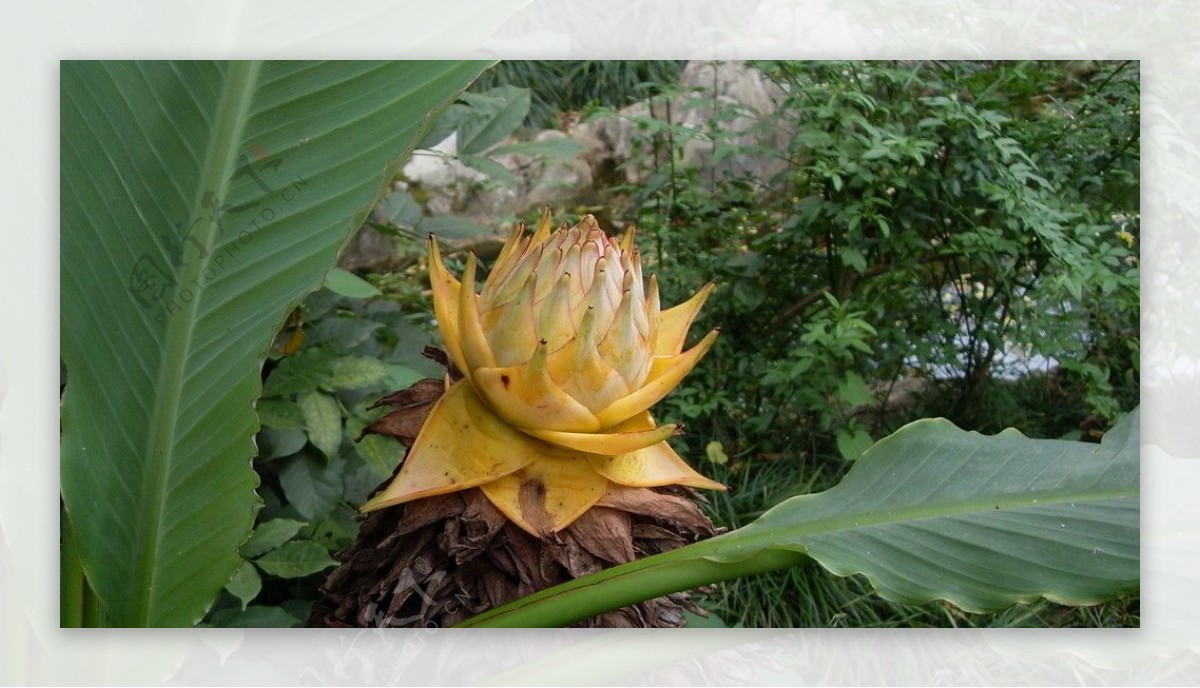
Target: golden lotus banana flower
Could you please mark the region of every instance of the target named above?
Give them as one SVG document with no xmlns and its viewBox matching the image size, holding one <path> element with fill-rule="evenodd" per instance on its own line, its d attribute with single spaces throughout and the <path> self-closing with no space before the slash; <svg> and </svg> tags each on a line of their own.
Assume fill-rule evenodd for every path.
<svg viewBox="0 0 1200 688">
<path fill-rule="evenodd" d="M 479 295 L 475 293 L 476 258 L 470 255 L 461 282 L 446 269 L 432 236 L 429 245 L 435 315 L 448 355 L 465 378 L 451 383 L 431 410 L 395 480 L 362 507 L 366 511 L 478 486 L 497 508 L 520 527 L 538 537 L 560 531 L 597 503 L 611 486 L 654 487 L 676 484 L 700 488 L 725 489 L 691 469 L 666 442 L 677 426 L 656 424 L 648 409 L 670 392 L 709 350 L 718 334 L 715 329 L 689 351 L 682 352 L 687 330 L 713 287 L 710 283 L 684 304 L 661 312 L 655 276 L 644 286 L 632 229 L 620 240 L 607 237 L 591 214 L 575 226 L 551 232 L 548 210 L 530 237 L 520 225 L 505 244 Z"/>
</svg>

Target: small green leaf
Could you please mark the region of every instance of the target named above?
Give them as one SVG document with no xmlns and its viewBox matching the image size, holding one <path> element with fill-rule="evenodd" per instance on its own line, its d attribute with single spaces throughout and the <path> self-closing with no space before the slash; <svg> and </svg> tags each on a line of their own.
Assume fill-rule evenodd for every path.
<svg viewBox="0 0 1200 688">
<path fill-rule="evenodd" d="M 300 619 L 309 619 L 316 600 L 312 598 L 294 598 L 283 600 L 279 605 L 285 612 L 294 617 Z"/>
<path fill-rule="evenodd" d="M 1083 289 L 1082 282 L 1082 278 L 1077 275 L 1071 274 L 1063 275 L 1062 282 L 1067 289 L 1072 297 L 1078 300 L 1082 298 L 1082 293 Z"/>
<path fill-rule="evenodd" d="M 891 232 L 891 228 L 886 218 L 882 216 L 875 217 L 876 223 L 884 237 L 886 238 L 890 237 Z"/>
<path fill-rule="evenodd" d="M 864 256 L 859 250 L 849 247 L 843 247 L 839 253 L 840 258 L 843 264 L 859 273 L 864 273 L 867 269 L 867 262 Z"/>
<path fill-rule="evenodd" d="M 301 450 L 308 443 L 308 438 L 303 428 L 294 428 L 280 429 L 264 426 L 257 436 L 256 440 L 258 444 L 259 456 L 263 461 L 292 455 Z"/>
<path fill-rule="evenodd" d="M 369 417 L 363 413 L 356 413 L 357 409 L 346 418 L 344 429 L 347 436 L 351 438 L 356 438 L 360 437 L 365 429 L 372 421 L 374 417 Z"/>
<path fill-rule="evenodd" d="M 747 281 L 739 281 L 734 284 L 733 294 L 734 298 L 747 310 L 752 310 L 762 304 L 766 296 L 763 290 L 755 283 Z"/>
<path fill-rule="evenodd" d="M 326 387 L 333 389 L 352 389 L 366 386 L 378 382 L 387 378 L 389 373 L 388 367 L 382 362 L 374 358 L 361 356 L 346 356 L 333 361 L 331 368 L 331 375 Z"/>
<path fill-rule="evenodd" d="M 329 317 L 321 319 L 312 325 L 310 329 L 312 336 L 310 343 L 314 345 L 318 344 L 336 351 L 348 351 L 366 340 L 376 331 L 383 327 L 382 323 L 355 317 Z"/>
<path fill-rule="evenodd" d="M 231 580 L 226 584 L 225 589 L 242 603 L 242 611 L 246 609 L 248 604 L 258 595 L 262 588 L 261 578 L 255 566 L 250 561 L 244 561 L 235 573 Z"/>
<path fill-rule="evenodd" d="M 509 135 L 526 118 L 531 102 L 531 90 L 512 86 L 502 86 L 482 94 L 463 93 L 462 99 L 472 105 L 471 112 L 460 120 L 458 128 L 458 151 L 461 155 L 482 153 Z"/>
<path fill-rule="evenodd" d="M 248 607 L 244 610 L 226 609 L 214 613 L 212 620 L 214 627 L 247 628 L 278 628 L 297 627 L 301 625 L 301 620 L 279 607 L 254 605 Z"/>
<path fill-rule="evenodd" d="M 308 524 L 302 521 L 280 518 L 265 521 L 257 527 L 250 538 L 239 550 L 240 554 L 247 558 L 255 558 L 287 542 Z"/>
<path fill-rule="evenodd" d="M 482 173 L 492 179 L 509 187 L 515 187 L 519 183 L 516 175 L 502 164 L 488 157 L 476 155 L 467 155 L 459 155 L 459 160 L 468 167 Z"/>
<path fill-rule="evenodd" d="M 867 431 L 859 427 L 839 429 L 836 434 L 836 441 L 840 453 L 845 460 L 852 461 L 872 446 L 872 439 Z"/>
<path fill-rule="evenodd" d="M 264 398 L 257 401 L 256 408 L 261 422 L 263 426 L 282 429 L 304 428 L 304 419 L 301 410 L 295 403 L 284 399 L 270 398 Z"/>
<path fill-rule="evenodd" d="M 981 117 L 991 123 L 999 125 L 999 124 L 1003 124 L 1011 120 L 1011 118 L 993 110 L 985 110 L 980 113 Z M 1010 139 L 1002 139 L 1008 141 L 1013 141 Z"/>
<path fill-rule="evenodd" d="M 388 384 L 394 389 L 404 389 L 421 379 L 427 376 L 426 375 L 407 366 L 398 364 L 386 364 L 388 372 Z"/>
<path fill-rule="evenodd" d="M 341 471 L 345 468 L 345 461 L 340 459 L 323 462 L 307 450 L 284 461 L 279 473 L 280 482 L 287 500 L 304 518 L 313 521 L 323 518 L 340 502 L 343 487 Z"/>
<path fill-rule="evenodd" d="M 309 540 L 328 551 L 339 551 L 349 546 L 353 541 L 358 529 L 353 513 L 349 510 L 340 510 L 329 518 L 316 524 L 313 528 Z"/>
<path fill-rule="evenodd" d="M 447 215 L 427 218 L 421 224 L 419 229 L 433 234 L 439 238 L 448 239 L 456 239 L 469 238 L 489 234 L 493 231 L 461 216 Z"/>
<path fill-rule="evenodd" d="M 326 276 L 324 285 L 326 289 L 343 296 L 362 299 L 380 296 L 381 292 L 377 288 L 351 272 L 335 267 Z"/>
<path fill-rule="evenodd" d="M 888 155 L 888 150 L 882 146 L 874 146 L 862 154 L 862 159 L 869 160 L 879 159 Z"/>
<path fill-rule="evenodd" d="M 282 359 L 268 377 L 265 385 L 264 396 L 281 396 L 313 390 L 325 384 L 330 376 L 329 363 L 336 355 L 329 351 L 318 347 L 305 349 L 294 355 Z"/>
<path fill-rule="evenodd" d="M 332 559 L 325 548 L 318 544 L 310 541 L 293 541 L 285 544 L 265 554 L 255 562 L 266 573 L 283 578 L 298 578 L 313 574 L 338 564 L 336 560 Z"/>
<path fill-rule="evenodd" d="M 838 386 L 837 391 L 838 396 L 842 401 L 851 406 L 860 406 L 870 403 L 873 399 L 870 390 L 863 378 L 857 372 L 849 372 Z"/>
<path fill-rule="evenodd" d="M 314 391 L 303 394 L 298 401 L 304 417 L 305 427 L 310 441 L 328 457 L 332 458 L 336 456 L 342 440 L 342 418 L 340 408 L 336 400 L 322 393 Z"/>
<path fill-rule="evenodd" d="M 724 622 L 722 618 L 710 612 L 707 616 L 703 616 L 684 610 L 685 628 L 728 628 L 728 625 Z"/>
<path fill-rule="evenodd" d="M 433 125 L 422 139 L 417 144 L 416 149 L 431 149 L 439 144 L 456 131 L 462 119 L 468 115 L 471 110 L 467 105 L 460 103 L 455 103 L 443 111 L 434 121 Z"/>
<path fill-rule="evenodd" d="M 352 505 L 360 505 L 366 502 L 373 493 L 380 487 L 381 479 L 374 469 L 362 460 L 354 462 L 343 477 L 343 502 Z"/>
<path fill-rule="evenodd" d="M 377 206 L 376 210 L 382 218 L 392 225 L 404 227 L 414 227 L 421 221 L 423 213 L 420 205 L 415 201 L 407 190 L 401 189 L 393 192 L 384 198 Z"/>
<path fill-rule="evenodd" d="M 490 155 L 513 154 L 527 156 L 543 156 L 555 158 L 573 158 L 583 152 L 584 146 L 577 141 L 567 136 L 561 136 L 536 141 L 522 142 L 503 145 L 491 150 Z"/>
<path fill-rule="evenodd" d="M 405 449 L 399 442 L 392 438 L 379 435 L 367 435 L 355 445 L 356 451 L 381 479 L 390 476 L 404 455 Z"/>
<path fill-rule="evenodd" d="M 706 445 L 706 454 L 708 458 L 713 464 L 724 465 L 728 463 L 728 456 L 724 451 L 721 442 L 713 440 Z"/>
<path fill-rule="evenodd" d="M 795 137 L 796 143 L 807 148 L 824 148 L 832 145 L 834 141 L 831 135 L 822 131 L 809 129 L 805 129 Z"/>
</svg>

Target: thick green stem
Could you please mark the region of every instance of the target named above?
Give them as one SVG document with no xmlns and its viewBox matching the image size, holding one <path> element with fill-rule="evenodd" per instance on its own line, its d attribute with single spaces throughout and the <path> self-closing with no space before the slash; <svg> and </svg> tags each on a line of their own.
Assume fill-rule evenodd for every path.
<svg viewBox="0 0 1200 688">
<path fill-rule="evenodd" d="M 550 627 L 563 626 L 605 612 L 664 595 L 738 577 L 796 566 L 808 560 L 807 556 L 791 551 L 764 549 L 742 560 L 734 562 L 712 560 L 706 557 L 706 548 L 701 544 L 678 550 L 682 555 L 672 552 L 629 563 L 547 589 L 466 620 L 457 627 Z"/>
</svg>

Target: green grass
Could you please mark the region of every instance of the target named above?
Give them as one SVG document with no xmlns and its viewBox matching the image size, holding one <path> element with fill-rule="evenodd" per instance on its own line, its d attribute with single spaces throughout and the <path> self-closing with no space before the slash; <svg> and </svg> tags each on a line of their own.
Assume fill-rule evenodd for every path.
<svg viewBox="0 0 1200 688">
<path fill-rule="evenodd" d="M 892 603 L 877 596 L 863 576 L 840 578 L 814 565 L 753 576 L 722 583 L 711 593 L 698 596 L 697 602 L 729 627 L 831 627 L 864 628 L 931 627 L 948 628 L 1064 628 L 1068 627 L 1123 628 L 1140 626 L 1139 597 L 1134 596 L 1091 607 L 1062 606 L 1044 600 L 1028 605 L 1019 605 L 995 614 L 981 614 L 966 612 L 948 603 L 933 603 L 917 606 Z"/>
</svg>

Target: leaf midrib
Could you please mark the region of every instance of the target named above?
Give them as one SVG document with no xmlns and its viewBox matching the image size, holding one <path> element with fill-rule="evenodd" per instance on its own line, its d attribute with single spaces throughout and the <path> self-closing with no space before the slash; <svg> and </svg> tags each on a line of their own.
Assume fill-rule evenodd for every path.
<svg viewBox="0 0 1200 688">
<path fill-rule="evenodd" d="M 906 524 L 928 519 L 945 518 L 990 512 L 998 508 L 1006 511 L 1062 505 L 1068 503 L 1092 503 L 1097 501 L 1126 499 L 1138 496 L 1137 488 L 1118 487 L 1063 495 L 1050 492 L 1029 493 L 994 499 L 975 499 L 949 503 L 922 504 L 813 519 L 799 523 L 791 521 L 751 524 L 739 531 L 707 540 L 704 544 L 713 544 L 712 551 L 703 552 L 703 557 L 722 557 L 736 552 L 739 556 L 746 556 L 763 549 L 800 546 L 807 553 L 807 548 L 802 541 L 806 538 L 848 530 L 858 530 L 885 525 Z M 837 497 L 831 494 L 835 489 L 792 499 L 801 499 L 822 496 Z M 785 542 L 777 538 L 780 529 L 788 530 L 789 536 Z M 773 509 L 782 509 L 790 500 L 786 500 Z"/>
<path fill-rule="evenodd" d="M 168 317 L 145 456 L 147 471 L 143 484 L 148 500 L 137 554 L 140 559 L 134 569 L 139 579 L 133 613 L 136 625 L 147 626 L 154 617 L 151 607 L 155 600 L 155 579 L 161 562 L 158 553 L 163 535 L 164 512 L 175 445 L 179 409 L 182 401 L 186 368 L 203 291 L 199 278 L 208 263 L 190 244 L 184 244 L 191 257 L 183 261 L 171 303 L 181 303 L 180 312 Z M 240 143 L 262 67 L 261 61 L 232 61 L 224 80 L 195 193 L 186 222 L 201 215 L 205 190 L 212 190 L 218 199 L 226 199 Z M 195 225 L 193 235 L 205 248 L 205 256 L 212 256 L 219 233 L 217 222 L 210 216 Z M 179 298 L 183 289 L 194 291 L 193 298 L 183 304 Z"/>
</svg>

